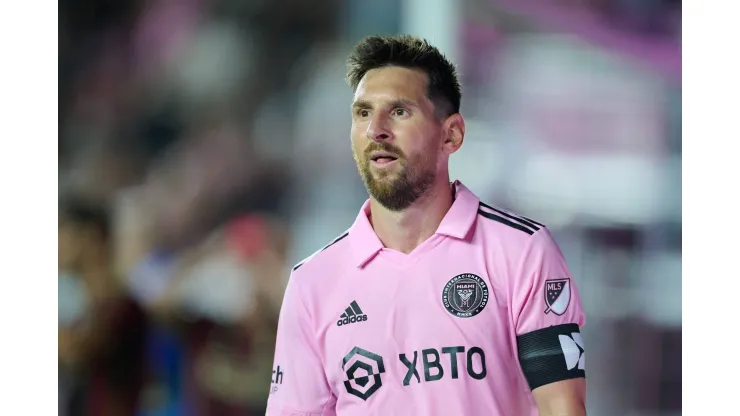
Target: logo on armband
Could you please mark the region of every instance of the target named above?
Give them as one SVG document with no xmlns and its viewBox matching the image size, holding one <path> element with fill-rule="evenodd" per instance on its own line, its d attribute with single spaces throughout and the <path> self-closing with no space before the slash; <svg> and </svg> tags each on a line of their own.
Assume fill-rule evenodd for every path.
<svg viewBox="0 0 740 416">
<path fill-rule="evenodd" d="M 581 370 L 585 370 L 585 352 L 583 340 L 579 332 L 573 332 L 570 336 L 566 335 L 559 335 L 558 337 L 565 360 L 568 371 L 576 369 Z"/>
<path fill-rule="evenodd" d="M 570 280 L 566 278 L 567 279 L 560 279 L 546 280 L 544 286 L 544 294 L 547 307 L 544 313 L 547 314 L 551 312 L 559 316 L 564 314 L 569 305 L 570 299 Z"/>
</svg>

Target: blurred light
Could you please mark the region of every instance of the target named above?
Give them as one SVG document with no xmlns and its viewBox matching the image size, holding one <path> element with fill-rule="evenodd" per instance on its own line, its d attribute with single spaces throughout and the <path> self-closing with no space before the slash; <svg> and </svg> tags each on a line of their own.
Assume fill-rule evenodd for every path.
<svg viewBox="0 0 740 416">
<path fill-rule="evenodd" d="M 61 325 L 70 325 L 82 319 L 88 305 L 87 292 L 80 279 L 64 273 L 60 273 L 58 277 L 58 323 Z"/>
<path fill-rule="evenodd" d="M 186 310 L 196 316 L 205 317 L 224 324 L 237 323 L 255 305 L 253 276 L 251 270 L 231 252 L 225 251 L 210 256 L 200 261 L 183 276 L 179 286 L 179 294 Z"/>
<path fill-rule="evenodd" d="M 562 226 L 574 221 L 576 215 L 581 223 L 594 225 L 606 222 L 626 224 L 645 224 L 669 217 L 671 204 L 665 204 L 663 200 L 670 195 L 668 184 L 673 170 L 665 164 L 657 164 L 654 160 L 627 156 L 602 156 L 580 157 L 546 154 L 531 156 L 522 168 L 522 172 L 512 175 L 509 190 L 510 197 L 527 212 L 539 212 L 550 224 Z"/>
<path fill-rule="evenodd" d="M 402 14 L 403 18 L 402 33 L 423 37 L 436 47 L 450 60 L 455 64 L 459 66 L 461 56 L 460 52 L 459 25 L 461 18 L 461 5 L 455 0 L 403 0 L 403 7 Z"/>
<path fill-rule="evenodd" d="M 492 129 L 483 122 L 471 119 L 466 119 L 466 129 L 464 143 L 457 153 L 453 154 L 449 160 L 450 180 L 458 179 L 482 199 L 486 199 L 498 189 L 503 178 L 503 160 L 506 153 L 500 142 L 491 138 Z"/>
<path fill-rule="evenodd" d="M 165 293 L 174 275 L 176 264 L 176 260 L 171 254 L 153 253 L 146 258 L 133 268 L 132 272 L 128 275 L 126 280 L 130 293 L 140 302 L 145 305 L 152 305 L 161 299 Z"/>
<path fill-rule="evenodd" d="M 238 90 L 241 80 L 248 76 L 251 68 L 249 58 L 253 52 L 250 44 L 243 41 L 244 37 L 236 29 L 226 24 L 213 22 L 201 29 L 193 41 L 176 61 L 176 72 L 179 82 L 179 87 L 189 100 L 197 100 L 208 99 L 225 96 Z"/>
<path fill-rule="evenodd" d="M 507 193 L 509 198 L 519 210 L 541 219 L 550 227 L 556 228 L 566 226 L 572 223 L 578 213 L 582 198 L 582 194 L 576 174 L 564 159 L 545 155 L 547 156 L 533 156 L 521 167 L 521 171 L 512 172 L 508 184 Z"/>
<path fill-rule="evenodd" d="M 668 123 L 665 105 L 666 85 L 658 77 L 621 60 L 615 55 L 593 48 L 579 40 L 564 36 L 530 36 L 517 36 L 506 50 L 500 82 L 502 94 L 498 97 L 502 111 L 507 119 L 529 133 L 526 137 L 530 152 L 539 149 L 575 154 L 624 154 L 659 157 L 665 155 L 669 148 L 666 127 Z"/>
<path fill-rule="evenodd" d="M 657 325 L 668 327 L 680 328 L 682 323 L 682 258 L 681 253 L 671 252 L 660 252 L 648 256 L 644 261 L 640 276 L 636 283 L 637 287 L 635 297 L 639 302 L 640 310 L 642 317 Z"/>
</svg>

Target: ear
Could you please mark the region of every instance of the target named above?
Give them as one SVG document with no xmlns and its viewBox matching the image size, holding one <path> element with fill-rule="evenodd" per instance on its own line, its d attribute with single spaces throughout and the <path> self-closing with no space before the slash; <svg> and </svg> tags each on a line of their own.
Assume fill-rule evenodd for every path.
<svg viewBox="0 0 740 416">
<path fill-rule="evenodd" d="M 443 149 L 449 154 L 455 153 L 463 144 L 465 132 L 465 124 L 462 114 L 457 113 L 448 117 L 443 123 L 443 130 L 445 135 L 445 139 L 443 143 Z"/>
</svg>

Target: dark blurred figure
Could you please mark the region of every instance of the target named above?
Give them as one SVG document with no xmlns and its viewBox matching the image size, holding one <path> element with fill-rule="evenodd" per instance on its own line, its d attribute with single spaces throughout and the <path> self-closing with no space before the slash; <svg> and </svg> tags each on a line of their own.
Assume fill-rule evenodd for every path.
<svg viewBox="0 0 740 416">
<path fill-rule="evenodd" d="M 181 255 L 167 255 L 164 261 L 170 266 L 158 269 L 154 267 L 140 268 L 136 275 L 134 285 L 141 295 L 146 285 L 155 280 L 166 280 L 164 291 L 153 297 L 147 304 L 153 319 L 174 329 L 175 335 L 181 342 L 180 380 L 182 384 L 180 408 L 186 408 L 195 415 L 264 415 L 266 410 L 264 406 L 268 392 L 261 385 L 261 381 L 270 377 L 275 331 L 280 304 L 284 287 L 281 280 L 284 264 L 280 231 L 271 227 L 262 215 L 244 215 L 229 221 L 210 235 L 204 242 L 192 247 Z M 159 260 L 150 259 L 148 263 L 162 262 L 161 255 Z M 163 402 L 150 407 L 164 408 Z M 155 276 L 161 272 L 168 276 Z"/>
<path fill-rule="evenodd" d="M 109 220 L 106 210 L 78 200 L 63 202 L 60 212 L 58 236 L 59 300 L 58 350 L 59 364 L 60 415 L 133 415 L 137 405 L 142 376 L 145 326 L 144 314 L 129 297 L 111 271 L 112 265 L 109 246 Z"/>
</svg>

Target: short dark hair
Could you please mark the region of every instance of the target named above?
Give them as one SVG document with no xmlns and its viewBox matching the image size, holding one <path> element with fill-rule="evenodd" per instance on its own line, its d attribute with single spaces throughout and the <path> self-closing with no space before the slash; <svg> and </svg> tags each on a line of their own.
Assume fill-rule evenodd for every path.
<svg viewBox="0 0 740 416">
<path fill-rule="evenodd" d="M 92 230 L 97 233 L 103 241 L 108 241 L 111 231 L 110 216 L 107 207 L 102 204 L 92 202 L 77 196 L 67 197 L 60 201 L 59 212 L 59 223 L 65 222 L 74 226 Z"/>
<path fill-rule="evenodd" d="M 365 38 L 357 44 L 347 61 L 347 81 L 354 91 L 366 73 L 370 70 L 388 66 L 395 66 L 420 70 L 426 73 L 428 77 L 428 97 L 434 102 L 438 113 L 445 116 L 460 112 L 461 89 L 455 67 L 439 50 L 424 39 L 408 35 L 398 36 L 370 36 Z"/>
</svg>

